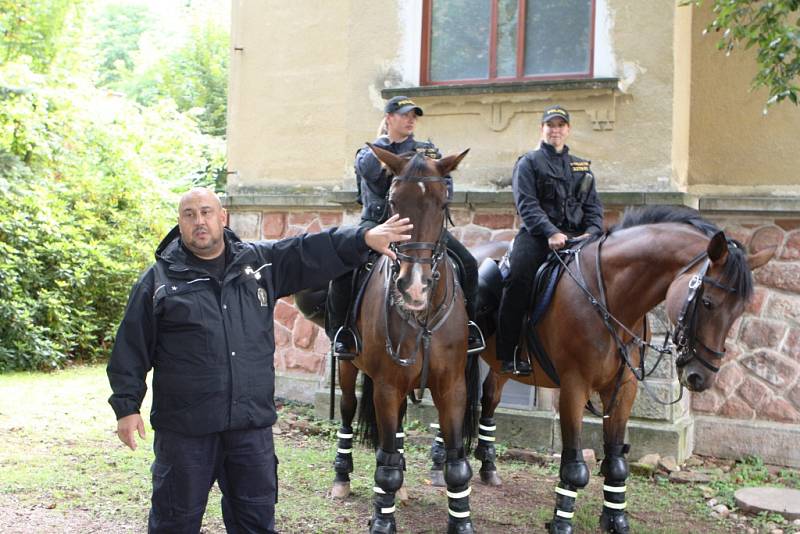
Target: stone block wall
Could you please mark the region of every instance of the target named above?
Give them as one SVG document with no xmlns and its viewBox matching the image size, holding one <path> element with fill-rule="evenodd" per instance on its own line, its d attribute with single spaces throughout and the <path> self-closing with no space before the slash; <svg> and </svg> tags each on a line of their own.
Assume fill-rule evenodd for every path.
<svg viewBox="0 0 800 534">
<path fill-rule="evenodd" d="M 796 213 L 774 215 L 754 212 L 727 214 L 720 209 L 703 214 L 754 252 L 769 246 L 777 246 L 776 256 L 770 263 L 755 272 L 755 295 L 744 315 L 734 324 L 726 344 L 727 355 L 714 386 L 702 394 L 685 395 L 682 402 L 671 407 L 656 405 L 641 390 L 632 414 L 642 428 L 652 424 L 677 428 L 681 444 L 708 454 L 725 453 L 713 447 L 715 428 L 727 428 L 727 420 L 736 425 L 788 424 L 779 434 L 796 435 L 800 421 L 800 219 Z M 244 239 L 277 239 L 339 225 L 358 223 L 359 211 L 356 205 L 304 201 L 293 206 L 287 203 L 281 206 L 249 204 L 231 207 L 230 226 Z M 281 299 L 275 310 L 276 369 L 287 376 L 304 376 L 308 384 L 326 382 L 329 342 L 323 330 L 301 316 L 290 298 Z M 489 202 L 455 202 L 451 214 L 455 225 L 451 232 L 468 247 L 495 240 L 511 241 L 519 228 L 519 221 L 510 208 L 512 201 L 501 194 Z M 659 396 L 677 398 L 677 384 L 673 361 L 666 361 L 650 381 Z M 606 224 L 616 223 L 626 206 L 606 200 Z M 704 444 L 694 443 L 690 414 L 702 415 Z M 800 460 L 783 452 L 773 455 L 767 449 L 762 453 L 766 460 L 793 465 Z"/>
</svg>

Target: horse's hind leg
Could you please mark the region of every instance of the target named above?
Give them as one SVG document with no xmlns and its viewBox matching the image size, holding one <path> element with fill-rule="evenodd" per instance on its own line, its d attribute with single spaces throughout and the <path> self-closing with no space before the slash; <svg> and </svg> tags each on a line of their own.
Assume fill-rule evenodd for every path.
<svg viewBox="0 0 800 534">
<path fill-rule="evenodd" d="M 578 491 L 586 486 L 589 480 L 589 470 L 583 458 L 580 434 L 581 434 L 583 410 L 589 396 L 588 387 L 580 380 L 569 380 L 573 377 L 563 376 L 561 384 L 561 391 L 559 399 L 559 407 L 561 424 L 562 440 L 563 445 L 559 475 L 560 480 L 556 488 L 556 504 L 552 521 L 547 526 L 549 534 L 571 534 L 573 530 L 572 523 Z"/>
<path fill-rule="evenodd" d="M 352 422 L 355 416 L 357 401 L 355 392 L 358 370 L 351 362 L 339 360 L 339 379 L 341 394 L 340 406 L 341 426 L 337 433 L 338 440 L 337 447 L 337 452 L 334 463 L 335 476 L 331 494 L 335 498 L 347 498 L 350 493 L 350 479 L 349 475 L 353 470 L 352 450 L 353 434 Z"/>
<path fill-rule="evenodd" d="M 606 412 L 610 411 L 609 417 L 604 419 L 603 425 L 604 435 L 604 458 L 602 462 L 600 471 L 604 478 L 604 502 L 600 519 L 600 527 L 603 532 L 622 534 L 628 534 L 630 530 L 625 510 L 626 506 L 626 480 L 629 473 L 628 466 L 625 456 L 629 450 L 629 445 L 624 443 L 626 425 L 636 395 L 637 387 L 635 380 L 629 380 L 621 385 L 613 406 L 609 406 L 613 392 L 607 392 L 602 395 L 603 402 Z"/>
<path fill-rule="evenodd" d="M 444 436 L 440 429 L 439 423 L 431 423 L 430 428 L 437 431 L 431 447 L 430 455 L 432 462 L 430 470 L 431 485 L 438 487 L 444 487 L 445 483 L 443 471 L 446 458 L 446 450 L 444 444 Z"/>
<path fill-rule="evenodd" d="M 483 383 L 483 393 L 481 401 L 481 416 L 479 422 L 478 444 L 474 453 L 475 458 L 481 461 L 480 478 L 483 483 L 492 486 L 499 486 L 503 483 L 497 473 L 495 443 L 495 437 L 496 425 L 493 416 L 500 401 L 503 388 L 509 378 L 500 376 L 490 370 Z"/>
</svg>

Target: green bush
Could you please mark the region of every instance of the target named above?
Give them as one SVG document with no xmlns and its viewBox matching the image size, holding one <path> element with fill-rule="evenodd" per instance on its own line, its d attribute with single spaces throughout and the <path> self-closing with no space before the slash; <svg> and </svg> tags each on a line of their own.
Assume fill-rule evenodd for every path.
<svg viewBox="0 0 800 534">
<path fill-rule="evenodd" d="M 95 89 L 92 85 L 34 75 L 23 63 L 0 65 L 0 87 L 14 87 L 13 91 L 0 92 L 0 371 L 15 369 L 45 369 L 61 366 L 69 360 L 93 361 L 106 355 L 125 305 L 130 288 L 145 266 L 152 262 L 155 246 L 175 220 L 175 192 L 195 183 L 209 183 L 209 169 L 222 166 L 222 142 L 201 134 L 193 120 L 178 112 L 169 102 L 146 109 L 118 96 Z"/>
</svg>

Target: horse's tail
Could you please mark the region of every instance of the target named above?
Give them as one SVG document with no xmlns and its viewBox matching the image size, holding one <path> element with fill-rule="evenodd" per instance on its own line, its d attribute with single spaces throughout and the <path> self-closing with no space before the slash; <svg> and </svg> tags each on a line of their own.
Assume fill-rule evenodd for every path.
<svg viewBox="0 0 800 534">
<path fill-rule="evenodd" d="M 374 405 L 373 396 L 374 387 L 372 379 L 362 372 L 361 399 L 358 405 L 358 417 L 356 431 L 356 438 L 363 444 L 370 443 L 373 448 L 377 448 L 379 444 L 379 437 L 376 414 Z"/>
<path fill-rule="evenodd" d="M 467 364 L 465 370 L 465 376 L 467 392 L 467 399 L 464 416 L 462 432 L 464 442 L 464 446 L 468 456 L 471 451 L 472 443 L 476 436 L 480 413 L 479 409 L 480 391 L 481 386 L 480 379 L 480 359 L 478 354 L 472 354 L 467 356 Z"/>
</svg>

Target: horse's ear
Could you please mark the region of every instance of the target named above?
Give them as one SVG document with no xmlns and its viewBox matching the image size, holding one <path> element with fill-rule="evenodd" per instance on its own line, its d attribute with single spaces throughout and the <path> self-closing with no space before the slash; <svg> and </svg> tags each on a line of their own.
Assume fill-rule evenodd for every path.
<svg viewBox="0 0 800 534">
<path fill-rule="evenodd" d="M 777 246 L 765 248 L 765 249 L 753 254 L 749 254 L 747 257 L 747 262 L 750 269 L 754 270 L 762 266 L 768 262 L 772 259 L 777 249 Z"/>
<path fill-rule="evenodd" d="M 711 239 L 708 245 L 707 252 L 708 256 L 712 263 L 717 264 L 724 264 L 727 258 L 728 252 L 728 241 L 723 231 L 718 231 Z"/>
<path fill-rule="evenodd" d="M 404 168 L 407 163 L 406 159 L 402 158 L 395 154 L 384 149 L 382 149 L 370 143 L 366 143 L 378 160 L 388 167 L 391 172 L 396 176 L 400 176 Z"/>
<path fill-rule="evenodd" d="M 469 148 L 457 155 L 452 155 L 444 157 L 436 161 L 436 166 L 441 176 L 448 176 L 452 171 L 456 169 L 461 160 L 466 156 L 470 149 Z"/>
</svg>

